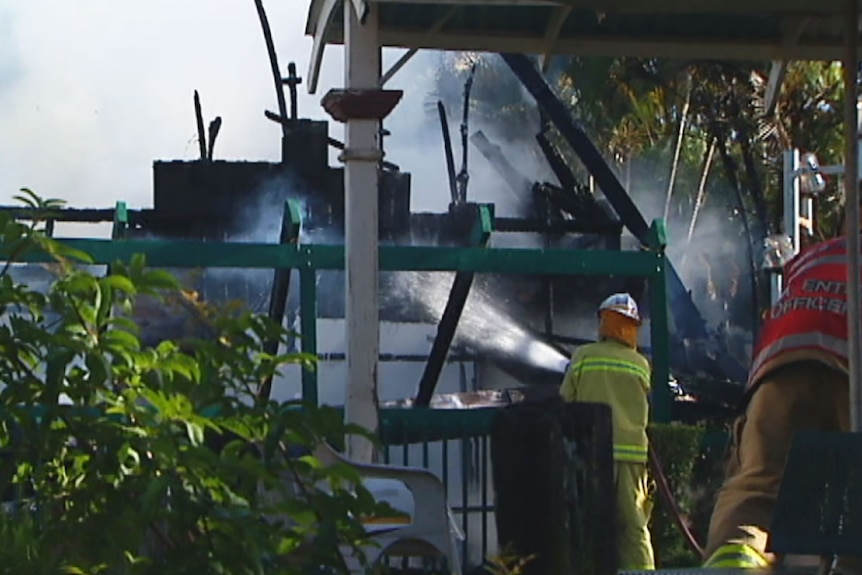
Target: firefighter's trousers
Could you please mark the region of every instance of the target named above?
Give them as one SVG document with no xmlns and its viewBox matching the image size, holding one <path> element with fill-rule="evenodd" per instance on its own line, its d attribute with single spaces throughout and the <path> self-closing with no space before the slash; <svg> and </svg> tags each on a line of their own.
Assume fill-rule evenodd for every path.
<svg viewBox="0 0 862 575">
<path fill-rule="evenodd" d="M 745 415 L 736 421 L 723 485 L 719 492 L 711 518 L 706 549 L 708 567 L 755 567 L 774 562 L 777 558 L 765 552 L 767 537 L 785 463 L 794 433 L 801 430 L 844 431 L 849 429 L 849 400 L 848 381 L 846 375 L 815 362 L 797 362 L 777 369 L 767 375 L 752 396 Z"/>
<path fill-rule="evenodd" d="M 619 570 L 651 570 L 655 569 L 653 550 L 648 525 L 653 504 L 651 487 L 646 463 L 616 461 L 614 466 L 617 497 L 617 546 Z"/>
</svg>

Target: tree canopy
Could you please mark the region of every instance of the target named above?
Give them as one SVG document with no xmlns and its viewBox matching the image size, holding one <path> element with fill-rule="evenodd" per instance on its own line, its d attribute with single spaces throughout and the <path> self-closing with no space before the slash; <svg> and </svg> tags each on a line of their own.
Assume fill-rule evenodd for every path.
<svg viewBox="0 0 862 575">
<path fill-rule="evenodd" d="M 783 151 L 794 148 L 815 153 L 822 166 L 843 162 L 841 101 L 843 86 L 840 63 L 790 62 L 774 110 L 767 113 L 765 103 L 769 63 L 678 61 L 653 59 L 556 57 L 546 69 L 560 97 L 618 175 L 646 218 L 665 217 L 671 232 L 670 254 L 685 280 L 699 293 L 700 287 L 742 326 L 752 329 L 768 299 L 768 287 L 760 270 L 761 249 L 765 236 L 781 232 Z M 540 118 L 534 102 L 498 56 L 492 54 L 452 53 L 441 58 L 431 99 L 443 101 L 449 108 L 459 110 L 463 102 L 463 82 L 475 65 L 476 75 L 470 105 L 473 120 L 499 127 L 498 134 L 513 141 L 531 140 L 540 129 Z M 837 178 L 832 178 L 816 204 L 816 240 L 834 235 L 842 198 Z M 570 166 L 585 181 L 589 178 L 574 155 L 560 144 Z"/>
</svg>

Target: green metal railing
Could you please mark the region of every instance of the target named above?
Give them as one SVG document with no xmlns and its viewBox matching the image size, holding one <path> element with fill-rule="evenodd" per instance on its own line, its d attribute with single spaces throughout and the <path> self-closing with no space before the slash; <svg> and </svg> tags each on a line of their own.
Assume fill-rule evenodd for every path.
<svg viewBox="0 0 862 575">
<path fill-rule="evenodd" d="M 438 247 L 384 246 L 379 248 L 380 271 L 417 271 L 497 273 L 544 275 L 643 276 L 649 280 L 653 377 L 652 419 L 664 423 L 671 419 L 672 394 L 669 384 L 669 332 L 666 293 L 665 227 L 661 219 L 652 222 L 650 247 L 641 251 L 616 251 L 549 249 L 505 249 L 482 247 Z M 467 538 L 462 551 L 463 561 L 469 563 L 475 549 L 483 560 L 489 549 L 493 528 L 493 496 L 490 478 L 489 438 L 492 418 L 497 409 L 443 410 L 418 408 L 383 410 L 380 415 L 380 433 L 386 462 L 425 467 L 439 473 L 446 485 L 453 510 Z M 90 255 L 94 264 L 105 265 L 130 260 L 135 254 L 143 254 L 149 266 L 175 268 L 250 268 L 298 270 L 300 287 L 300 343 L 302 352 L 317 356 L 317 272 L 324 270 L 343 270 L 345 265 L 344 246 L 299 244 L 300 220 L 298 205 L 291 200 L 285 204 L 285 218 L 291 225 L 291 240 L 277 244 L 127 239 L 128 212 L 123 202 L 117 203 L 111 240 L 61 239 L 56 240 Z M 318 379 L 316 370 L 302 370 L 302 399 L 318 404 Z M 486 233 L 493 219 L 493 206 L 483 204 L 478 211 L 475 234 Z M 18 259 L 31 262 L 51 261 L 46 254 L 29 253 Z M 461 473 L 452 484 L 453 453 L 459 453 Z M 9 251 L 0 245 L 0 259 Z M 471 537 L 478 530 L 478 545 Z"/>
<path fill-rule="evenodd" d="M 562 276 L 570 275 L 645 277 L 650 281 L 651 338 L 653 373 L 653 419 L 662 422 L 670 421 L 672 394 L 669 384 L 669 333 L 666 291 L 665 227 L 662 220 L 652 222 L 650 246 L 640 251 L 499 248 L 475 247 L 385 246 L 379 248 L 380 271 L 401 271 L 501 273 Z M 301 223 L 298 202 L 289 199 L 284 208 L 284 219 L 291 224 L 292 236 L 289 243 L 273 244 L 260 243 L 125 239 L 128 222 L 128 210 L 123 202 L 117 203 L 111 240 L 79 239 L 57 239 L 62 243 L 89 254 L 95 264 L 109 265 L 119 260 L 128 262 L 134 254 L 145 254 L 148 265 L 156 267 L 187 268 L 252 268 L 298 270 L 300 281 L 300 327 L 302 352 L 317 355 L 317 293 L 316 286 L 317 272 L 323 270 L 344 270 L 346 253 L 342 245 L 300 245 L 299 238 Z M 310 402 L 318 403 L 317 371 L 305 370 L 302 375 L 302 397 Z M 474 229 L 475 236 L 486 233 L 493 220 L 493 205 L 480 205 Z M 30 253 L 19 259 L 32 262 L 50 261 L 46 254 Z M 0 245 L 0 257 L 9 252 Z"/>
<path fill-rule="evenodd" d="M 446 489 L 449 504 L 459 528 L 465 537 L 461 544 L 460 555 L 464 568 L 481 564 L 484 559 L 497 550 L 493 484 L 491 479 L 490 438 L 492 421 L 500 408 L 445 410 L 419 408 L 411 410 L 395 409 L 383 410 L 381 414 L 380 436 L 385 448 L 383 452 L 384 463 L 425 468 L 437 474 L 442 480 Z"/>
</svg>

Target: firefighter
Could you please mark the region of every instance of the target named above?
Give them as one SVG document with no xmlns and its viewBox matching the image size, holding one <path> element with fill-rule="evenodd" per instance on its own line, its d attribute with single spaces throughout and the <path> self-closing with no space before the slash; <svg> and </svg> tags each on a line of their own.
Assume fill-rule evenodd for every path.
<svg viewBox="0 0 862 575">
<path fill-rule="evenodd" d="M 746 391 L 745 413 L 734 423 L 724 482 L 717 497 L 710 523 L 706 551 L 706 567 L 727 568 L 759 568 L 778 563 L 781 558 L 766 552 L 766 543 L 784 467 L 794 434 L 799 430 L 849 431 L 849 393 L 847 359 L 846 288 L 846 228 L 844 236 L 810 246 L 785 265 L 784 273 L 785 291 L 766 316 L 755 348 Z"/>
<path fill-rule="evenodd" d="M 618 534 L 617 541 L 619 568 L 626 570 L 654 570 L 654 557 L 648 525 L 652 503 L 651 498 L 652 488 L 647 471 L 648 451 L 647 432 L 651 368 L 647 359 L 637 351 L 637 334 L 641 322 L 636 302 L 627 292 L 610 296 L 599 307 L 599 341 L 579 347 L 574 353 L 559 393 L 566 402 L 576 401 L 607 404 L 611 407 L 613 422 L 614 473 L 617 494 Z"/>
</svg>

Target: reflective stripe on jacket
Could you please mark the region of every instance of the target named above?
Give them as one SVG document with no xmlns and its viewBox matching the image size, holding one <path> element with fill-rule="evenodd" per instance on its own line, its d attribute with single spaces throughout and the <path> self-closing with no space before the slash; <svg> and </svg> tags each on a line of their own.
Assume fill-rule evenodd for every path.
<svg viewBox="0 0 862 575">
<path fill-rule="evenodd" d="M 763 555 L 751 546 L 742 544 L 728 544 L 717 549 L 709 559 L 704 563 L 703 567 L 707 568 L 738 569 L 751 569 L 768 567 L 769 563 Z"/>
<path fill-rule="evenodd" d="M 792 354 L 796 359 L 809 359 L 820 360 L 825 355 L 834 358 L 837 363 L 844 364 L 847 360 L 846 238 L 839 238 L 809 247 L 786 265 L 784 273 L 785 286 L 780 298 L 769 311 L 754 349 L 747 389 L 749 394 L 765 375 L 780 364 L 782 357 Z"/>
<path fill-rule="evenodd" d="M 611 407 L 613 423 L 614 459 L 618 461 L 646 462 L 648 442 L 646 431 L 649 419 L 649 397 L 651 369 L 648 360 L 635 350 L 613 340 L 608 340 L 581 346 L 576 350 L 559 393 L 564 400 L 606 404 Z"/>
</svg>

